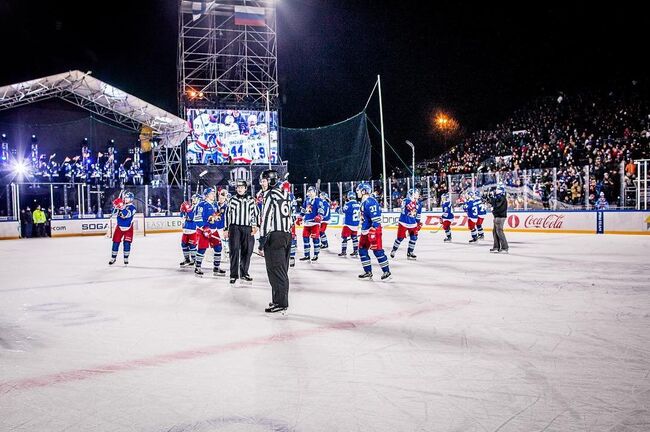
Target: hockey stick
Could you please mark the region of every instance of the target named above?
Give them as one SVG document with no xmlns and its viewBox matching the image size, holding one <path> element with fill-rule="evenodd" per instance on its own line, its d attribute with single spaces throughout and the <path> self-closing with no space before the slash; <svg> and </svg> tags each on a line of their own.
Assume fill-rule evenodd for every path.
<svg viewBox="0 0 650 432">
<path fill-rule="evenodd" d="M 435 234 L 439 232 L 442 229 L 443 225 L 443 221 L 441 216 L 436 216 L 439 222 L 436 226 L 435 224 L 431 230 L 429 230 L 430 233 Z"/>
</svg>

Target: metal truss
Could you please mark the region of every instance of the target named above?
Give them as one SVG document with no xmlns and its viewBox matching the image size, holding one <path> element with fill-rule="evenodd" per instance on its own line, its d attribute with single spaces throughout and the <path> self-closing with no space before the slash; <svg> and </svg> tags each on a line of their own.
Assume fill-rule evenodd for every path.
<svg viewBox="0 0 650 432">
<path fill-rule="evenodd" d="M 184 178 L 183 175 L 183 146 L 178 146 L 176 147 L 159 147 L 153 148 L 153 156 L 152 173 L 154 179 L 160 179 L 163 183 L 175 186 L 182 187 Z"/>
<path fill-rule="evenodd" d="M 173 147 L 180 146 L 188 135 L 188 126 L 184 120 L 134 96 L 124 92 L 85 73 L 76 70 L 68 72 L 11 85 L 0 87 L 0 111 L 25 105 L 47 99 L 58 97 L 95 114 L 132 130 L 139 132 L 144 125 L 151 127 L 155 136 L 160 137 L 162 147 Z"/>
<path fill-rule="evenodd" d="M 200 1 L 182 0 L 180 4 L 179 19 L 178 74 L 180 115 L 185 116 L 185 108 L 199 107 L 245 109 L 255 109 L 264 110 L 267 102 L 267 93 L 271 109 L 277 109 L 278 94 L 277 63 L 276 14 L 275 0 L 228 0 L 219 2 L 204 0 Z M 266 25 L 262 26 L 235 25 L 235 6 L 247 6 L 264 8 Z"/>
</svg>

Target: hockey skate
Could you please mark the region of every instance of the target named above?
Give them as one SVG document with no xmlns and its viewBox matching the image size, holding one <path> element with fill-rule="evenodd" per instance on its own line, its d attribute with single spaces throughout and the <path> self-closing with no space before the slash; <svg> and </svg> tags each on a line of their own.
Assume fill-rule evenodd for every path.
<svg viewBox="0 0 650 432">
<path fill-rule="evenodd" d="M 359 256 L 358 251 L 353 251 L 350 255 L 350 257 L 357 257 Z"/>
<path fill-rule="evenodd" d="M 392 258 L 394 258 L 396 254 L 397 250 L 393 249 L 392 251 L 391 249 L 390 256 Z"/>
<path fill-rule="evenodd" d="M 290 267 L 295 267 L 295 259 L 294 257 L 290 257 L 289 264 Z"/>
<path fill-rule="evenodd" d="M 478 241 L 478 239 L 476 238 L 471 238 L 473 239 L 469 240 L 469 243 L 477 243 Z"/>
<path fill-rule="evenodd" d="M 328 249 L 328 244 L 321 244 L 320 248 L 321 250 L 326 249 Z"/>
<path fill-rule="evenodd" d="M 213 271 L 213 276 L 224 277 L 226 273 L 225 271 L 220 269 L 221 268 L 214 268 Z"/>
<path fill-rule="evenodd" d="M 236 283 L 237 279 L 238 278 L 230 278 L 230 279 L 229 283 L 234 285 Z"/>
<path fill-rule="evenodd" d="M 451 237 L 447 237 L 442 241 L 446 243 L 451 243 L 452 240 Z"/>
<path fill-rule="evenodd" d="M 478 234 L 478 238 L 479 240 L 483 240 L 484 239 L 484 235 L 485 234 L 482 233 Z"/>
<path fill-rule="evenodd" d="M 203 272 L 200 268 L 195 268 L 194 270 L 195 276 L 200 277 L 202 278 L 204 273 Z"/>
<path fill-rule="evenodd" d="M 241 276 L 241 278 L 243 281 L 252 282 L 253 280 L 253 279 L 250 275 L 246 274 L 246 275 Z"/>
<path fill-rule="evenodd" d="M 129 263 L 129 262 L 128 258 L 124 258 L 124 265 L 128 265 Z"/>
<path fill-rule="evenodd" d="M 342 252 L 338 254 L 338 256 L 343 257 L 343 256 L 347 256 L 347 253 L 346 252 Z"/>
<path fill-rule="evenodd" d="M 312 263 L 317 262 L 318 258 L 318 255 L 314 256 L 312 259 L 311 257 L 311 261 Z"/>
<path fill-rule="evenodd" d="M 372 272 L 365 272 L 365 273 L 358 276 L 360 279 L 365 280 L 372 280 L 373 276 Z"/>
<path fill-rule="evenodd" d="M 508 249 L 502 249 L 498 252 L 500 253 L 509 254 Z"/>
<path fill-rule="evenodd" d="M 111 265 L 112 265 L 116 262 L 116 258 L 111 258 L 111 259 L 108 264 Z"/>
<path fill-rule="evenodd" d="M 387 281 L 392 279 L 392 275 L 390 271 L 387 271 L 382 274 L 381 279 L 383 281 Z"/>
<path fill-rule="evenodd" d="M 188 257 L 188 259 L 186 259 L 179 264 L 181 268 L 182 267 L 190 266 L 191 262 Z"/>
<path fill-rule="evenodd" d="M 310 261 L 311 257 L 310 259 L 310 256 L 305 256 L 305 257 L 298 259 L 301 261 Z"/>
<path fill-rule="evenodd" d="M 492 248 L 488 251 L 491 253 L 499 253 L 500 251 L 500 249 L 496 248 Z"/>
<path fill-rule="evenodd" d="M 417 256 L 412 252 L 408 252 L 407 255 L 407 259 L 410 260 L 416 260 L 417 258 Z"/>
</svg>

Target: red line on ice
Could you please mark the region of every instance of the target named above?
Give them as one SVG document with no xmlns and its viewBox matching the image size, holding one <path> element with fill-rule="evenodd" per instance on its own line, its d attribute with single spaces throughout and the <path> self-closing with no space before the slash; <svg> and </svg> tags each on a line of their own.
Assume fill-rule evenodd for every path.
<svg viewBox="0 0 650 432">
<path fill-rule="evenodd" d="M 431 304 L 417 308 L 390 313 L 358 320 L 343 321 L 313 328 L 286 332 L 222 345 L 215 345 L 189 350 L 175 352 L 139 359 L 98 366 L 92 368 L 67 371 L 42 376 L 11 381 L 0 382 L 0 395 L 17 391 L 49 386 L 57 384 L 84 380 L 99 376 L 146 367 L 159 366 L 183 360 L 188 360 L 266 345 L 294 340 L 322 333 L 340 330 L 347 330 L 374 325 L 378 322 L 413 316 L 438 310 L 444 310 L 468 304 L 468 302 L 459 302 L 444 304 Z"/>
</svg>

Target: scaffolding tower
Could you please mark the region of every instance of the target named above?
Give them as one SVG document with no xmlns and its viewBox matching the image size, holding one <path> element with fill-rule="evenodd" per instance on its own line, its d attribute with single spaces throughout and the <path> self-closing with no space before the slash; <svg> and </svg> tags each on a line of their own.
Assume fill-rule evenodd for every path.
<svg viewBox="0 0 650 432">
<path fill-rule="evenodd" d="M 278 93 L 277 67 L 276 0 L 243 0 L 201 1 L 181 0 L 179 13 L 178 78 L 178 97 L 180 116 L 186 118 L 186 108 L 209 108 L 266 110 L 267 100 L 271 110 L 277 109 Z M 250 21 L 251 16 L 257 20 Z"/>
</svg>

